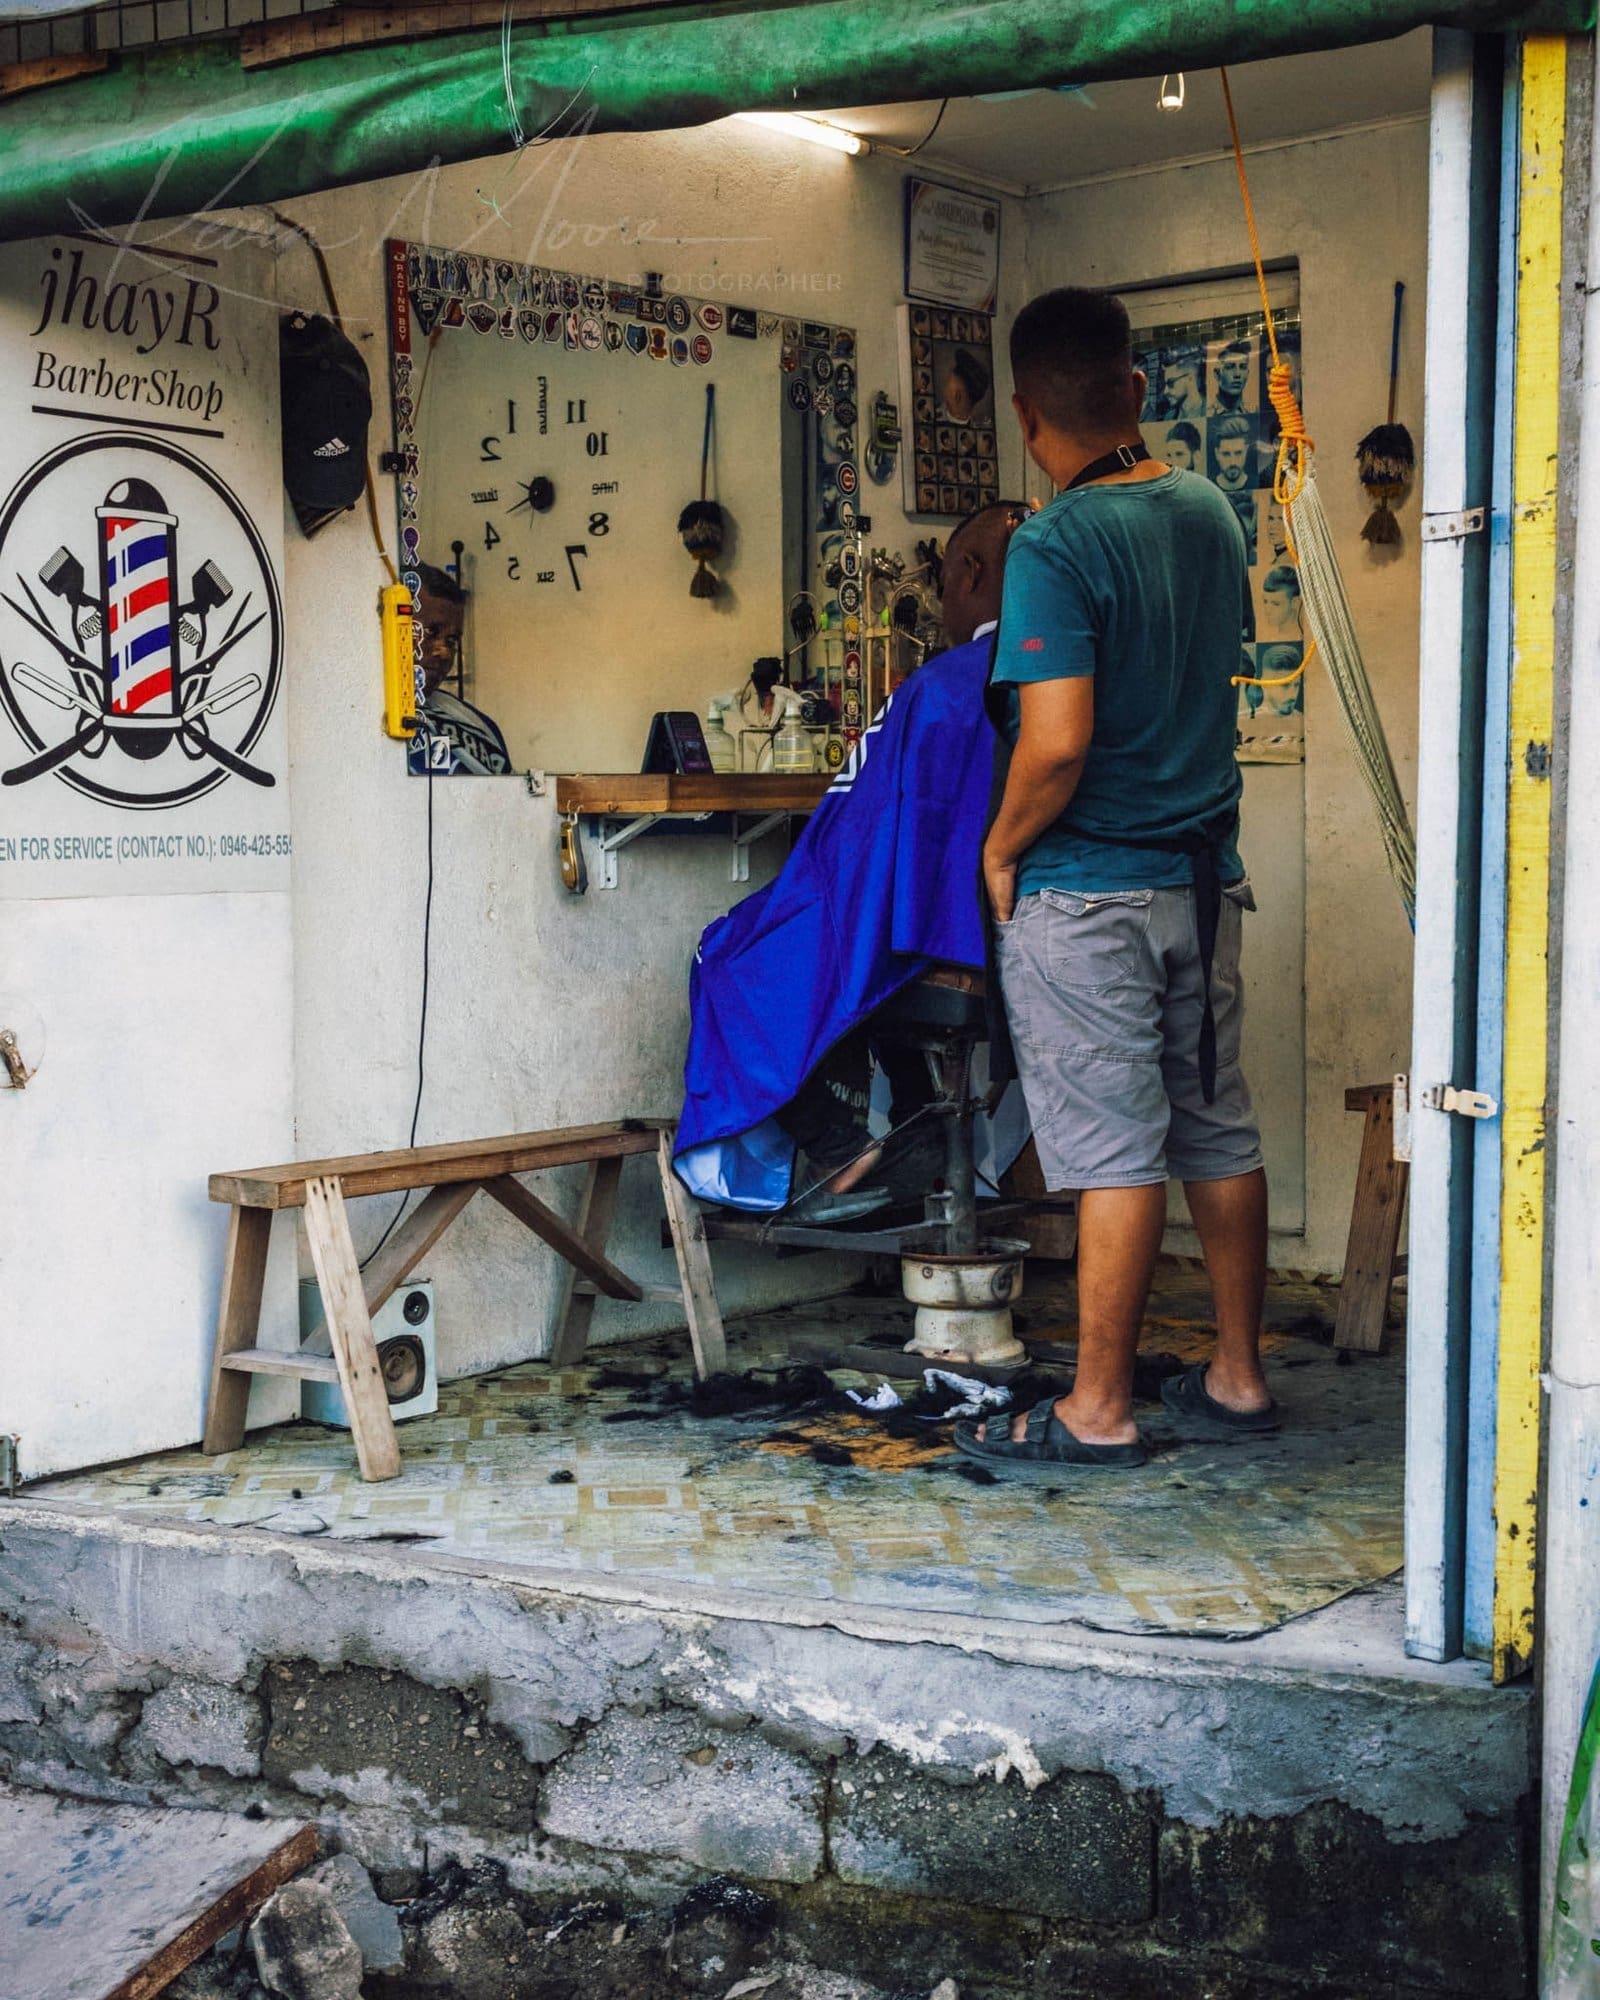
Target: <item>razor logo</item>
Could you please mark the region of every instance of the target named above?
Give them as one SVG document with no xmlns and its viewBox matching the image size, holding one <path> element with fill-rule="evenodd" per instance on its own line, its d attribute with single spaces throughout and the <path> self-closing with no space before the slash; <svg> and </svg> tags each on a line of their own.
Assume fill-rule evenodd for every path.
<svg viewBox="0 0 1600 2000">
<path fill-rule="evenodd" d="M 275 704 L 281 672 L 282 620 L 276 580 L 259 534 L 235 497 L 210 469 L 176 446 L 150 439 L 92 436 L 57 448 L 22 475 L 0 514 L 0 707 L 22 741 L 21 759 L 0 758 L 0 786 L 19 787 L 52 774 L 85 795 L 128 809 L 162 809 L 197 798 L 232 777 L 269 789 L 278 779 L 251 756 Z M 204 553 L 183 581 L 182 556 L 197 538 Z"/>
</svg>

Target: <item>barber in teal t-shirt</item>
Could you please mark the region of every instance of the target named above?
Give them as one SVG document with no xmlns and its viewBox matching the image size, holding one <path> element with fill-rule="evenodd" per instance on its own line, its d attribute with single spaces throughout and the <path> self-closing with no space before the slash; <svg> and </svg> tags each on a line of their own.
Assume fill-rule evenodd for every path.
<svg viewBox="0 0 1600 2000">
<path fill-rule="evenodd" d="M 1182 1178 L 1216 1297 L 1216 1356 L 1164 1385 L 1164 1399 L 1186 1426 L 1208 1435 L 1275 1430 L 1278 1421 L 1259 1362 L 1268 1209 L 1258 1130 L 1239 1060 L 1241 915 L 1252 903 L 1237 848 L 1236 676 L 1252 621 L 1245 541 L 1228 501 L 1203 478 L 1151 459 L 1138 429 L 1146 382 L 1132 364 L 1128 314 L 1115 295 L 1067 288 L 1033 300 L 1011 329 L 1014 401 L 1031 456 L 1060 491 L 1012 536 L 990 693 L 991 711 L 1012 748 L 1005 788 L 983 852 L 1005 1007 L 1047 1187 L 1079 1193 L 1079 1360 L 1072 1392 L 1021 1417 L 961 1428 L 959 1447 L 1002 1470 L 1054 1477 L 1063 1464 L 1129 1466 L 1145 1458 L 1131 1407 L 1135 1349 L 1165 1224 L 1168 1178 Z"/>
</svg>

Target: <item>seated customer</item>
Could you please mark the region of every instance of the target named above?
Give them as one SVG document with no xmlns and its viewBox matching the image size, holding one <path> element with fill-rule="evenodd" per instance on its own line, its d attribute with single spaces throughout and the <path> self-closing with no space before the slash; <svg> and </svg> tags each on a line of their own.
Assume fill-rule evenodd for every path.
<svg viewBox="0 0 1600 2000">
<path fill-rule="evenodd" d="M 986 949 L 977 868 L 991 785 L 993 739 L 983 708 L 1006 542 L 1027 508 L 1000 502 L 968 518 L 952 534 L 945 554 L 942 609 L 951 649 L 918 669 L 880 710 L 809 822 L 779 878 L 707 928 L 691 972 L 691 1026 L 676 1163 L 680 1178 L 699 1197 L 750 1209 L 777 1210 L 809 1190 L 842 1195 L 881 1164 L 866 1128 L 871 1014 L 936 961 L 982 967 Z M 894 1067 L 898 1118 L 914 1103 L 918 1080 Z"/>
<path fill-rule="evenodd" d="M 419 588 L 414 615 L 422 631 L 422 660 L 425 688 L 421 719 L 423 726 L 409 749 L 409 767 L 414 773 L 498 775 L 512 771 L 511 757 L 503 735 L 493 719 L 444 685 L 459 660 L 463 632 L 466 594 L 451 574 L 428 563 L 418 566 Z"/>
</svg>

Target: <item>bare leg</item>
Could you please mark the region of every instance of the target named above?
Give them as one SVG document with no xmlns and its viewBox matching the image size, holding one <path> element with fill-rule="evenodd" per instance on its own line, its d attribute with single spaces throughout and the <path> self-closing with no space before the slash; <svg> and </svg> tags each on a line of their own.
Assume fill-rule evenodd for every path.
<svg viewBox="0 0 1600 2000">
<path fill-rule="evenodd" d="M 882 1145 L 871 1145 L 852 1162 L 822 1183 L 821 1191 L 830 1194 L 841 1194 L 851 1191 L 861 1184 L 880 1164 L 883 1156 Z"/>
<path fill-rule="evenodd" d="M 1072 1391 L 1054 1404 L 1057 1417 L 1081 1443 L 1126 1444 L 1137 1440 L 1132 1401 L 1134 1358 L 1166 1219 L 1166 1186 L 1159 1183 L 1140 1187 L 1086 1190 L 1080 1195 L 1078 1257 L 1079 1337 L 1077 1371 Z M 1013 1437 L 1022 1437 L 1027 1413 L 1020 1412 L 1012 1428 Z"/>
<path fill-rule="evenodd" d="M 1267 1185 L 1264 1172 L 1258 1171 L 1222 1180 L 1185 1182 L 1185 1190 L 1212 1287 L 1218 1330 L 1217 1347 L 1205 1381 L 1207 1393 L 1224 1406 L 1240 1412 L 1264 1410 L 1272 1400 L 1260 1364 L 1259 1347 L 1267 1265 L 1268 1221 Z"/>
</svg>

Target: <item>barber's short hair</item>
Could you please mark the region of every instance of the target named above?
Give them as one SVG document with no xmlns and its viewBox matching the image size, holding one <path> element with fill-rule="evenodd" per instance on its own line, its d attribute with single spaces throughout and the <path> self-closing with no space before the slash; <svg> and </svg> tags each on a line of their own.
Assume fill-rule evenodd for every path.
<svg viewBox="0 0 1600 2000">
<path fill-rule="evenodd" d="M 430 595 L 449 603 L 464 604 L 467 594 L 456 578 L 444 569 L 427 563 L 417 564 L 417 573 L 421 590 Z"/>
<path fill-rule="evenodd" d="M 1243 355 L 1247 359 L 1252 358 L 1253 352 L 1251 343 L 1244 339 L 1236 339 L 1226 344 L 1219 350 L 1218 357 L 1219 361 L 1235 354 Z"/>
<path fill-rule="evenodd" d="M 1299 596 L 1301 590 L 1300 580 L 1295 569 L 1288 565 L 1280 565 L 1269 570 L 1262 580 L 1262 590 L 1288 590 Z"/>
<path fill-rule="evenodd" d="M 1094 436 L 1135 419 L 1130 323 L 1126 306 L 1113 292 L 1065 286 L 1036 297 L 1020 311 L 1011 327 L 1009 346 L 1013 381 L 1016 391 L 1035 405 L 1048 423 L 1069 435 Z"/>
<path fill-rule="evenodd" d="M 1194 453 L 1199 453 L 1202 446 L 1201 433 L 1196 425 L 1187 421 L 1180 421 L 1171 425 L 1166 432 L 1166 442 L 1184 442 Z"/>
<path fill-rule="evenodd" d="M 1256 655 L 1256 673 L 1259 678 L 1270 679 L 1294 672 L 1302 663 L 1304 652 L 1300 645 L 1288 642 L 1275 642 L 1258 644 Z"/>
<path fill-rule="evenodd" d="M 1239 413 L 1233 413 L 1214 420 L 1211 433 L 1213 445 L 1221 441 L 1234 438 L 1253 438 L 1256 429 L 1250 417 Z"/>
</svg>

